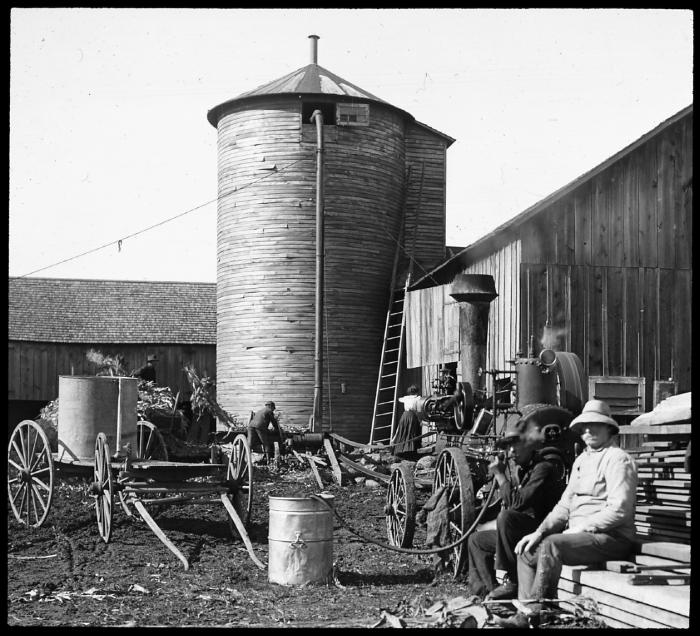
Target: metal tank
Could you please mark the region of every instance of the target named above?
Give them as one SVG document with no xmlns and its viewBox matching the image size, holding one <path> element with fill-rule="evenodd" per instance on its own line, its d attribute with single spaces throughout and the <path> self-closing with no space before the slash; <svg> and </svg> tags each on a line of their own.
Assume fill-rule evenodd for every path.
<svg viewBox="0 0 700 636">
<path fill-rule="evenodd" d="M 59 460 L 68 462 L 78 459 L 94 459 L 96 436 L 101 432 L 105 433 L 111 450 L 115 452 L 129 442 L 136 449 L 138 382 L 137 378 L 104 376 L 59 376 L 58 436 L 59 440 L 58 456 Z"/>
<path fill-rule="evenodd" d="M 316 36 L 311 37 L 311 63 L 282 78 L 212 108 L 207 120 L 218 129 L 217 292 L 217 399 L 225 409 L 247 423 L 250 411 L 261 408 L 266 400 L 275 400 L 283 426 L 307 427 L 313 407 L 314 383 L 316 163 L 317 130 L 310 120 L 311 112 L 320 109 L 323 115 L 323 181 L 325 258 L 322 379 L 323 428 L 365 442 L 370 426 L 393 261 L 400 228 L 405 172 L 405 130 L 411 116 L 317 65 Z"/>
</svg>

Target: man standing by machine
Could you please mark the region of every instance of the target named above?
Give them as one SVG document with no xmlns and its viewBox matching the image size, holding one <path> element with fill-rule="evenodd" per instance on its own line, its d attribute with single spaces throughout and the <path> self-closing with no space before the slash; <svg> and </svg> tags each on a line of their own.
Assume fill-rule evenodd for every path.
<svg viewBox="0 0 700 636">
<path fill-rule="evenodd" d="M 637 473 L 634 461 L 626 452 L 613 444 L 613 437 L 619 430 L 608 405 L 600 400 L 594 399 L 587 402 L 581 414 L 572 421 L 571 430 L 580 435 L 587 448 L 574 461 L 569 482 L 559 502 L 536 529 L 522 538 L 516 546 L 519 585 L 518 598 L 522 601 L 555 598 L 562 565 L 583 565 L 628 558 L 634 550 L 635 532 L 634 518 L 636 497 Z M 503 620 L 501 624 L 508 627 L 525 627 L 538 622 L 542 604 L 532 601 L 528 606 L 529 613 L 518 612 L 512 618 Z"/>
<path fill-rule="evenodd" d="M 279 423 L 274 413 L 276 407 L 274 401 L 267 401 L 263 408 L 254 413 L 251 413 L 251 418 L 248 424 L 248 442 L 251 449 L 257 437 L 260 441 L 266 462 L 269 461 L 270 456 L 274 456 L 274 439 L 270 437 L 269 427 L 271 423 L 279 440 L 281 450 L 283 441 Z"/>
<path fill-rule="evenodd" d="M 520 420 L 509 425 L 498 445 L 507 448 L 518 469 L 517 485 L 508 478 L 503 453 L 499 453 L 489 465 L 489 470 L 494 476 L 502 501 L 502 509 L 496 520 L 496 529 L 473 532 L 468 541 L 468 573 L 469 593 L 495 600 L 515 598 L 518 590 L 517 559 L 514 549 L 519 540 L 537 527 L 554 506 L 563 492 L 565 485 L 561 462 L 553 461 L 542 452 L 545 440 L 543 430 L 550 430 L 553 426 L 561 429 L 567 426 L 573 416 L 568 411 L 556 406 L 540 404 L 524 405 Z M 495 569 L 505 570 L 506 575 L 503 583 L 498 587 L 495 577 Z"/>
</svg>

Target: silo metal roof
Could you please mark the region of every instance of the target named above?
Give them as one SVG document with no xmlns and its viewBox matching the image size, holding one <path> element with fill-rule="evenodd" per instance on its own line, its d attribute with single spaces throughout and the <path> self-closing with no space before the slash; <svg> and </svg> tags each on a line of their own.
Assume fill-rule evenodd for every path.
<svg viewBox="0 0 700 636">
<path fill-rule="evenodd" d="M 216 106 L 207 112 L 207 119 L 216 128 L 222 109 L 239 101 L 257 97 L 265 97 L 274 95 L 305 94 L 341 96 L 357 99 L 369 100 L 383 104 L 400 111 L 413 120 L 412 116 L 369 92 L 342 78 L 317 64 L 311 63 L 284 76 L 241 94 Z"/>
</svg>

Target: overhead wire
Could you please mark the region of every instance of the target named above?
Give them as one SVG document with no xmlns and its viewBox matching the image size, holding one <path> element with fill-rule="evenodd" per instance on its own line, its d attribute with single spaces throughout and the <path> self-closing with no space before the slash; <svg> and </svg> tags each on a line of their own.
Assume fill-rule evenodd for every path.
<svg viewBox="0 0 700 636">
<path fill-rule="evenodd" d="M 39 272 L 55 267 L 59 265 L 99 251 L 116 244 L 120 250 L 124 241 L 156 228 L 223 199 L 232 194 L 238 192 L 267 178 L 273 174 L 278 174 L 285 171 L 292 166 L 302 161 L 310 159 L 305 157 L 294 161 L 279 169 L 272 171 L 253 181 L 220 194 L 215 198 L 147 227 L 126 236 L 111 241 L 102 245 L 38 269 L 17 277 L 19 278 L 26 277 Z"/>
</svg>

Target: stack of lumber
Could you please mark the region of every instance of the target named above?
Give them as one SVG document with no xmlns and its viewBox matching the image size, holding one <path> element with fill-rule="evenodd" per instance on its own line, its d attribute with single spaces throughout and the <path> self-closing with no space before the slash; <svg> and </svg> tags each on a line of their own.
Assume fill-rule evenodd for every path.
<svg viewBox="0 0 700 636">
<path fill-rule="evenodd" d="M 690 584 L 677 585 L 677 580 L 670 577 L 691 573 L 689 569 L 677 565 L 690 562 L 690 546 L 663 542 L 649 542 L 641 546 L 640 552 L 629 565 L 633 568 L 632 563 L 642 567 L 643 574 L 637 574 L 621 571 L 620 562 L 611 562 L 597 566 L 564 566 L 558 586 L 558 595 L 561 600 L 581 595 L 594 599 L 597 603 L 599 615 L 612 628 L 689 628 Z M 631 582 L 647 575 L 655 575 L 662 578 L 669 577 L 668 582 L 663 584 L 635 584 Z M 659 569 L 643 569 L 647 566 L 659 566 Z M 563 609 L 569 609 L 566 604 L 562 604 Z"/>
<path fill-rule="evenodd" d="M 684 470 L 685 450 L 643 450 L 631 453 L 636 460 L 638 471 L 637 502 L 635 520 L 638 538 L 690 544 L 691 512 L 690 485 L 690 474 Z"/>
</svg>

